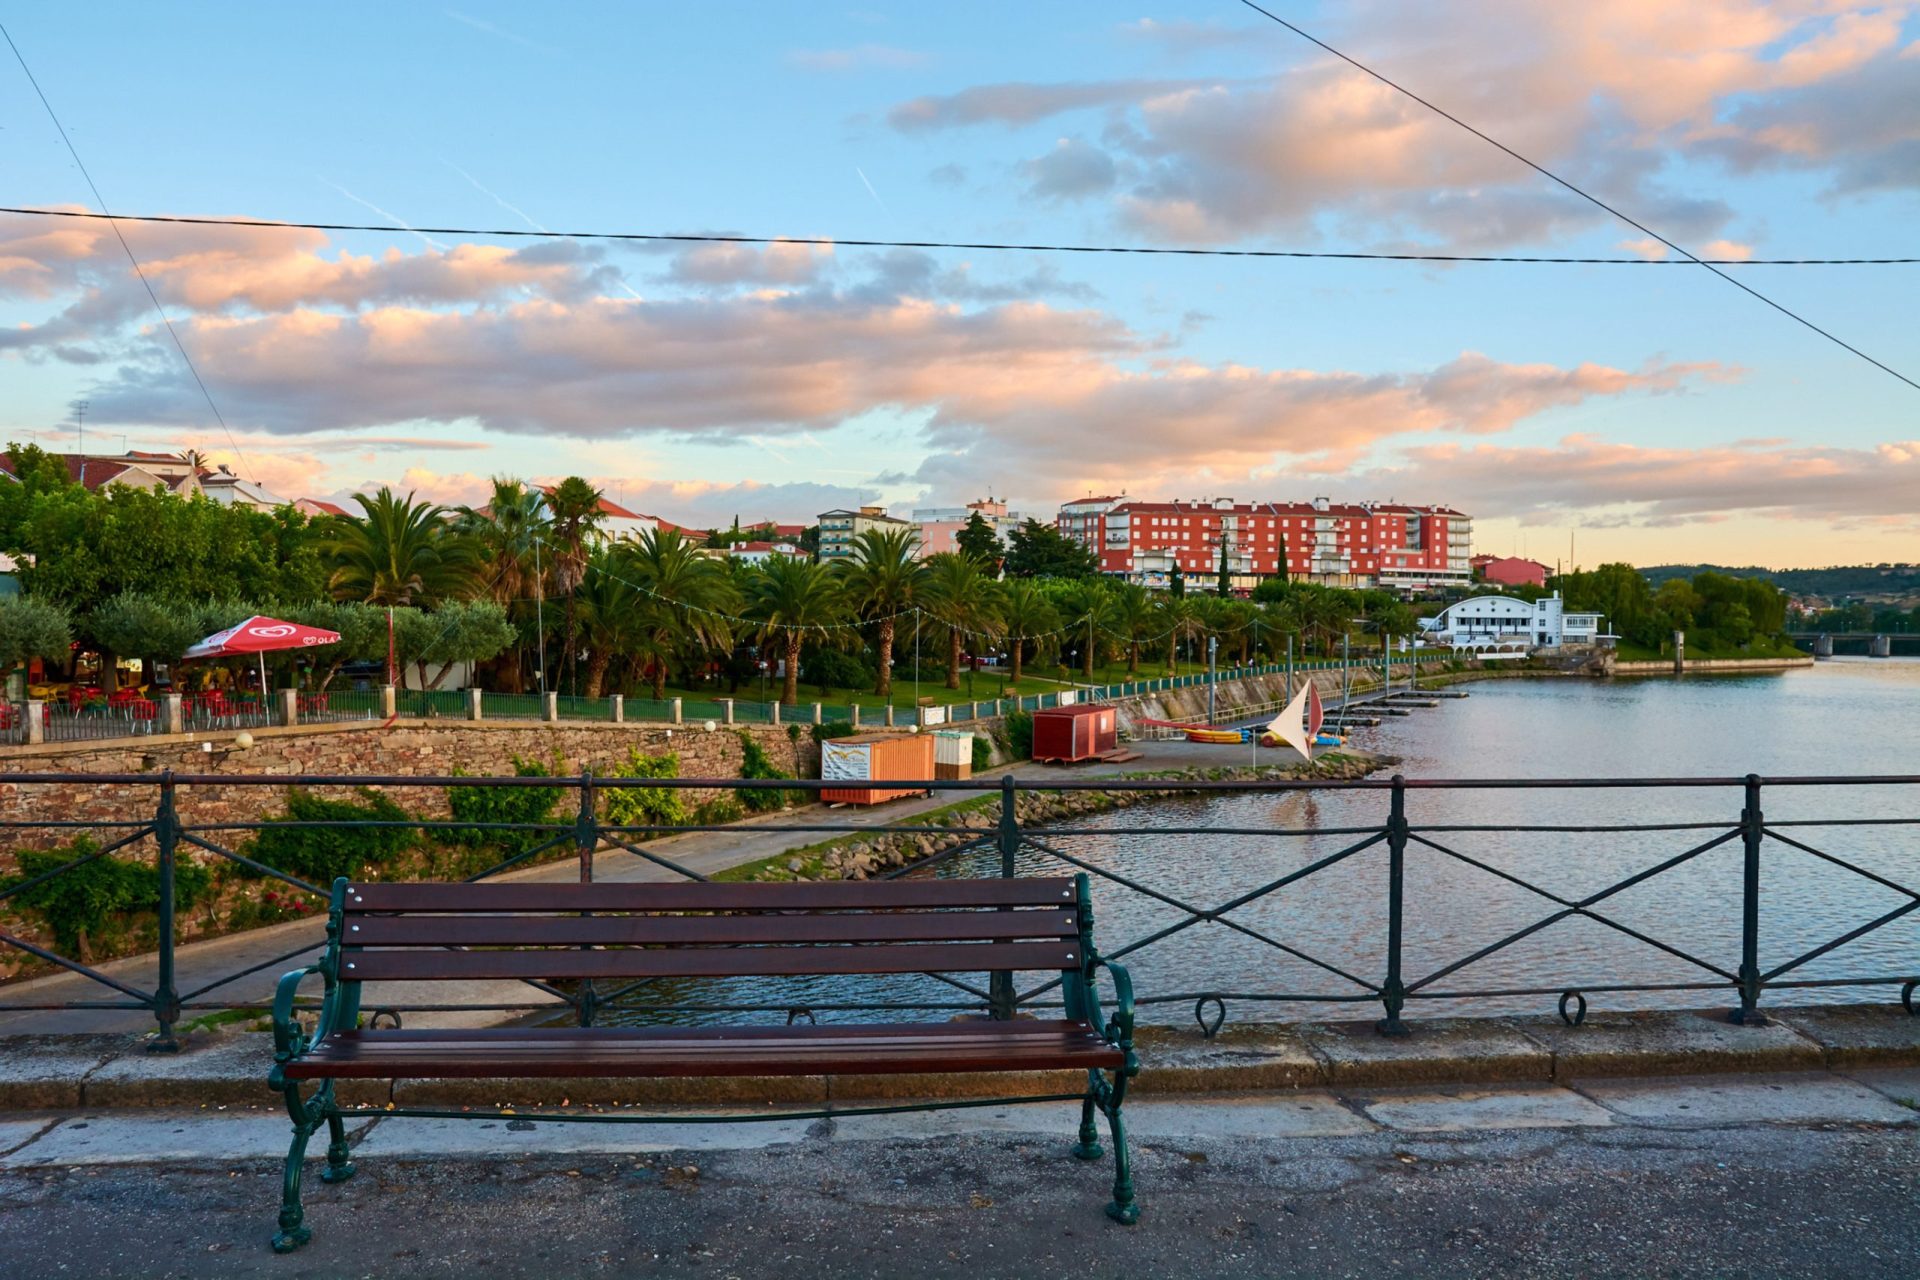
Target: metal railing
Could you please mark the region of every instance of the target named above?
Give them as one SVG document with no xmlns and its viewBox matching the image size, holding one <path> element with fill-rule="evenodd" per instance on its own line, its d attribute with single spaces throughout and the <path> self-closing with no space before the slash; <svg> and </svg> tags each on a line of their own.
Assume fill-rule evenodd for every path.
<svg viewBox="0 0 1920 1280">
<path fill-rule="evenodd" d="M 1734 1000 L 1733 1021 L 1758 1025 L 1769 993 L 1827 988 L 1895 987 L 1910 1013 L 1920 976 L 1920 943 L 1895 943 L 1862 971 L 1812 976 L 1808 967 L 1920 910 L 1918 815 L 1888 808 L 1920 799 L 1920 776 L 1206 782 L 1109 779 L 1028 784 L 1008 778 L 891 783 L 986 806 L 958 827 L 953 809 L 884 828 L 835 821 L 824 811 L 782 824 L 799 845 L 828 835 L 934 837 L 946 847 L 884 874 L 1005 876 L 1083 871 L 1095 879 L 1104 955 L 1134 956 L 1142 1008 L 1187 1006 L 1210 1035 L 1233 1005 L 1378 1006 L 1382 1034 L 1403 1034 L 1414 1002 L 1552 999 L 1570 1024 L 1583 1020 L 1590 994 L 1700 993 Z M 500 842 L 502 857 L 463 879 L 482 882 L 560 857 L 588 884 L 611 856 L 654 877 L 710 878 L 651 845 L 658 836 L 728 830 L 716 825 L 609 821 L 605 801 L 622 791 L 782 789 L 806 793 L 830 784 L 801 780 L 182 775 L 7 775 L 16 795 L 79 784 L 150 793 L 152 805 L 118 820 L 0 820 L 0 835 L 12 846 L 89 837 L 64 864 L 0 882 L 0 921 L 15 916 L 33 891 L 106 857 L 131 855 L 152 868 L 158 943 L 150 984 L 127 980 L 4 927 L 0 943 L 78 978 L 84 990 L 42 1000 L 0 998 L 0 1010 L 138 1010 L 155 1019 L 164 1046 L 180 1021 L 201 1011 L 260 1008 L 236 985 L 315 953 L 319 926 L 293 950 L 180 980 L 182 864 L 226 865 L 324 902 L 327 888 L 255 859 L 245 841 L 263 831 L 409 831 L 446 841 Z M 392 1007 L 396 1015 L 415 1010 L 550 1011 L 561 1001 L 583 1025 L 626 1009 L 640 1015 L 894 1010 L 922 1014 L 972 1009 L 1006 1019 L 1025 1009 L 1058 1007 L 1057 980 L 1019 990 L 1011 973 L 993 973 L 984 987 L 944 974 L 927 975 L 946 998 L 887 1002 L 856 990 L 804 996 L 725 985 L 688 983 L 633 983 L 610 990 L 531 981 L 544 1000 Z M 562 811 L 541 822 L 462 822 L 445 820 L 197 822 L 181 816 L 195 789 L 310 788 L 556 788 Z M 1611 948 L 1592 957 L 1597 970 L 1548 981 L 1461 982 L 1462 971 L 1577 924 L 1675 969 L 1655 976 Z M 1156 825 L 1136 802 L 1156 795 L 1257 798 L 1263 814 L 1288 797 L 1342 806 L 1334 822 Z M 1476 904 L 1496 894 L 1478 889 L 1461 938 L 1436 926 L 1428 884 L 1435 873 L 1473 874 L 1515 902 L 1538 903 L 1538 914 L 1516 927 L 1495 927 Z M 1675 821 L 1597 821 L 1573 797 L 1596 794 L 1630 814 L 1677 795 L 1707 806 Z M 1338 893 L 1376 913 L 1365 927 L 1316 928 L 1311 893 Z M 1805 879 L 1810 872 L 1842 875 L 1875 902 L 1843 920 Z M 1469 809 L 1503 795 L 1540 811 L 1541 822 L 1448 821 L 1447 807 Z M 1664 929 L 1636 921 L 1629 905 L 1650 884 L 1683 909 Z M 1798 811 L 1813 796 L 1850 806 L 1840 814 L 1767 818 L 1761 802 L 1771 794 Z M 1109 822 L 1058 803 L 1086 791 L 1124 800 Z M 1739 856 L 1724 885 L 1701 878 L 1702 863 L 1719 849 Z M 1201 925 L 1224 931 L 1210 948 L 1184 946 Z M 1154 864 L 1153 852 L 1183 840 L 1192 853 Z M 1695 921 L 1710 924 L 1706 942 L 1676 934 Z M 1590 881 L 1577 887 L 1545 883 L 1549 871 Z M 1054 798 L 1053 817 L 1033 817 L 1044 797 Z M 1422 821 L 1423 801 L 1441 811 Z"/>
</svg>

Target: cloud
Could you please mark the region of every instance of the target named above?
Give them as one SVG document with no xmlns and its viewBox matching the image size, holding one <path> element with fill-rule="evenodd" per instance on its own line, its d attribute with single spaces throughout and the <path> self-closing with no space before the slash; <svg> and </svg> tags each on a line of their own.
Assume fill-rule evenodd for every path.
<svg viewBox="0 0 1920 1280">
<path fill-rule="evenodd" d="M 903 70 L 922 66 L 929 60 L 924 53 L 880 44 L 866 43 L 851 48 L 826 50 L 794 50 L 786 58 L 791 64 L 806 70 L 821 72 L 842 72 L 866 69 Z"/>
<path fill-rule="evenodd" d="M 1430 99 L 1688 246 L 1721 235 L 1735 212 L 1722 198 L 1675 191 L 1676 161 L 1714 158 L 1740 169 L 1795 168 L 1826 172 L 1838 194 L 1920 186 L 1920 116 L 1914 112 L 1916 44 L 1899 43 L 1911 3 L 1848 12 L 1833 0 L 1700 0 L 1676 30 L 1669 5 L 1652 0 L 1603 0 L 1581 5 L 1541 5 L 1529 0 L 1464 0 L 1444 7 L 1362 3 L 1338 40 Z M 1105 150 L 1128 176 L 1125 184 L 1032 187 L 1036 198 L 1111 199 L 1114 215 L 1139 232 L 1166 240 L 1225 242 L 1270 232 L 1343 233 L 1376 242 L 1404 237 L 1461 248 L 1538 243 L 1611 222 L 1605 214 L 1389 87 L 1330 57 L 1309 51 L 1278 73 L 1252 80 L 1202 79 L 990 84 L 900 103 L 888 119 L 907 132 L 991 124 L 1018 128 L 1090 111 L 1102 113 Z M 1142 22 L 1136 34 L 1169 37 L 1173 28 Z"/>
<path fill-rule="evenodd" d="M 781 241 L 765 246 L 720 243 L 697 245 L 677 250 L 668 272 L 668 278 L 680 284 L 711 285 L 730 285 L 751 283 L 796 284 L 815 280 L 834 255 L 834 247 Z"/>
<path fill-rule="evenodd" d="M 1121 24 L 1118 30 L 1125 37 L 1155 44 L 1176 57 L 1227 48 L 1242 47 L 1268 37 L 1270 32 L 1242 26 L 1232 26 L 1213 20 L 1202 22 L 1187 20 L 1160 21 L 1149 17 Z"/>
<path fill-rule="evenodd" d="M 1078 138 L 1060 138 L 1051 150 L 1022 164 L 1022 170 L 1028 180 L 1030 195 L 1049 199 L 1075 199 L 1103 193 L 1112 188 L 1116 178 L 1116 167 L 1111 157 L 1103 150 Z"/>
<path fill-rule="evenodd" d="M 1550 447 L 1441 443 L 1407 449 L 1401 464 L 1360 474 L 1355 482 L 1386 491 L 1430 493 L 1468 509 L 1539 518 L 1612 515 L 1616 522 L 1661 526 L 1714 522 L 1742 516 L 1825 521 L 1841 526 L 1868 525 L 1920 528 L 1912 494 L 1920 491 L 1920 441 L 1887 442 L 1868 448 L 1748 441 L 1697 448 L 1648 447 L 1573 435 Z"/>
<path fill-rule="evenodd" d="M 925 132 L 989 123 L 1013 126 L 1030 124 L 1064 112 L 1093 107 L 1125 106 L 1149 96 L 1175 91 L 1195 82 L 1179 80 L 1121 80 L 1100 82 L 1036 84 L 1008 83 L 978 86 L 949 95 L 923 96 L 897 105 L 888 112 L 888 124 L 902 132 Z"/>
</svg>

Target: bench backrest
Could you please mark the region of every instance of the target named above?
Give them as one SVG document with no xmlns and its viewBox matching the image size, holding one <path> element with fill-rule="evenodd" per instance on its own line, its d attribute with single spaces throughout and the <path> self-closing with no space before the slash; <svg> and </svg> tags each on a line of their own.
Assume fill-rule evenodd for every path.
<svg viewBox="0 0 1920 1280">
<path fill-rule="evenodd" d="M 349 981 L 773 976 L 1078 969 L 1084 960 L 1085 877 L 1067 878 L 911 880 L 802 883 L 526 883 L 510 884 L 336 883 L 340 946 L 340 979 Z"/>
</svg>

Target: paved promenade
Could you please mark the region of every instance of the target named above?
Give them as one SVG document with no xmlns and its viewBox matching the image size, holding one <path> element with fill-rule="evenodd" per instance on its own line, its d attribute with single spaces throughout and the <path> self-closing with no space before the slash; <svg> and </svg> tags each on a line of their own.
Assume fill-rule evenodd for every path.
<svg viewBox="0 0 1920 1280">
<path fill-rule="evenodd" d="M 269 1252 L 287 1121 L 270 1107 L 0 1117 L 0 1277 L 145 1277 L 462 1275 L 555 1279 L 580 1275 L 972 1277 L 1537 1276 L 1911 1276 L 1920 1253 L 1919 1069 L 1582 1081 L 1571 1087 L 1529 1085 L 1146 1099 L 1130 1106 L 1144 1221 L 1127 1230 L 1101 1216 L 1110 1168 L 1069 1159 L 1071 1107 L 1013 1107 L 929 1115 L 711 1126 L 629 1127 L 392 1119 L 371 1113 L 354 1128 L 359 1177 L 340 1187 L 311 1182 L 306 1204 L 314 1242 L 285 1259 Z"/>
</svg>

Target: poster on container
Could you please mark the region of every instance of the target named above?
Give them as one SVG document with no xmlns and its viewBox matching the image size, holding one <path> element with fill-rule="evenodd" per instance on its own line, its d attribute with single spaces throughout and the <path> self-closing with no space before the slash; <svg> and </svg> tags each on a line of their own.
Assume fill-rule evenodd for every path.
<svg viewBox="0 0 1920 1280">
<path fill-rule="evenodd" d="M 871 771 L 869 744 L 840 744 L 829 740 L 821 743 L 821 779 L 829 781 L 864 781 L 869 779 Z"/>
</svg>

